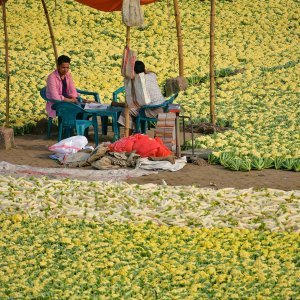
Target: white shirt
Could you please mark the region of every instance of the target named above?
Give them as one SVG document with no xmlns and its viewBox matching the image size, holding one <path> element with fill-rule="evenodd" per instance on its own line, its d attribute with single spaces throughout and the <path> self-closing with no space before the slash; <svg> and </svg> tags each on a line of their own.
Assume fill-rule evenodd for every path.
<svg viewBox="0 0 300 300">
<path fill-rule="evenodd" d="M 159 86 L 157 81 L 156 74 L 152 73 L 147 73 L 145 74 L 146 88 L 151 101 L 150 105 L 157 105 L 163 103 L 165 100 L 162 94 Z"/>
</svg>

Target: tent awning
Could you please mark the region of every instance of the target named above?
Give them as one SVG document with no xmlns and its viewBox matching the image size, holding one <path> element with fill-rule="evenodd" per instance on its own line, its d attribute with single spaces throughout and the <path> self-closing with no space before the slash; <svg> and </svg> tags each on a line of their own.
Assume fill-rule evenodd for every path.
<svg viewBox="0 0 300 300">
<path fill-rule="evenodd" d="M 98 10 L 110 12 L 111 11 L 120 11 L 122 7 L 122 0 L 75 0 L 78 2 L 85 5 L 89 6 Z M 158 0 L 141 0 L 141 4 L 143 5 L 152 3 Z"/>
</svg>

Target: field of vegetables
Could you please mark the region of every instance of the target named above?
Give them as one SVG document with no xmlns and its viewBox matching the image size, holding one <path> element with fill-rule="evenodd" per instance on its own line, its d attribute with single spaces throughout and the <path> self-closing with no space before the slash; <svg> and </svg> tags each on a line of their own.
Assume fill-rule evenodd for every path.
<svg viewBox="0 0 300 300">
<path fill-rule="evenodd" d="M 202 189 L 194 186 L 178 187 L 116 183 L 86 182 L 68 179 L 60 180 L 45 178 L 18 178 L 0 176 L 0 299 L 300 299 L 300 191 L 285 191 L 270 189 Z M 299 170 L 300 145 L 299 72 L 299 22 L 300 8 L 298 0 L 274 0 L 270 1 L 248 0 L 219 0 L 217 4 L 216 33 L 216 98 L 217 120 L 220 125 L 231 126 L 233 130 L 197 138 L 196 147 L 215 149 L 209 162 L 219 163 L 231 169 L 259 169 L 270 167 Z M 103 102 L 110 102 L 112 92 L 121 85 L 120 66 L 125 39 L 125 29 L 121 22 L 120 13 L 102 13 L 68 0 L 46 1 L 53 22 L 59 53 L 69 54 L 72 59 L 72 70 L 77 86 L 83 89 L 99 91 Z M 11 123 L 19 132 L 45 116 L 43 100 L 39 98 L 38 90 L 44 86 L 46 77 L 54 68 L 53 52 L 41 2 L 34 0 L 8 0 L 7 5 L 11 78 Z M 185 71 L 190 87 L 179 95 L 178 100 L 195 121 L 208 121 L 209 113 L 208 57 L 209 51 L 209 0 L 180 1 L 185 47 Z M 162 0 L 145 8 L 145 27 L 132 30 L 132 46 L 139 51 L 139 57 L 157 74 L 162 88 L 166 78 L 178 76 L 176 33 L 171 1 Z M 0 100 L 4 97 L 5 84 L 4 61 L 0 61 Z M 4 122 L 5 102 L 0 101 L 0 125 Z M 0 44 L 0 52 L 4 54 L 4 47 Z"/>
<path fill-rule="evenodd" d="M 223 189 L 218 191 L 193 187 L 175 187 L 148 185 L 139 186 L 123 183 L 113 184 L 97 182 L 85 182 L 67 179 L 62 181 L 44 178 L 16 178 L 0 176 L 0 278 L 0 299 L 7 299 L 151 299 L 259 299 L 298 299 L 299 294 L 300 262 L 300 196 L 299 191 L 284 191 L 268 189 L 254 190 Z"/>
<path fill-rule="evenodd" d="M 210 158 L 212 163 L 219 163 L 231 169 L 249 170 L 273 167 L 298 171 L 300 167 L 300 148 L 299 65 L 300 61 L 299 38 L 299 1 L 294 0 L 254 1 L 225 1 L 217 1 L 216 32 L 216 111 L 218 124 L 231 126 L 233 130 L 197 138 L 196 143 L 197 148 L 209 148 L 214 150 L 214 156 Z M 99 91 L 103 102 L 110 103 L 112 92 L 123 84 L 120 74 L 121 57 L 125 41 L 125 28 L 122 24 L 119 12 L 103 13 L 71 1 L 47 1 L 53 24 L 59 53 L 71 55 L 73 73 L 77 86 L 83 89 Z M 54 67 L 52 47 L 41 3 L 33 0 L 10 0 L 7 5 L 10 42 L 11 88 L 11 123 L 16 128 L 23 128 L 44 116 L 44 102 L 39 97 L 38 90 L 44 86 L 46 77 Z M 196 122 L 209 120 L 209 84 L 208 80 L 209 48 L 209 1 L 188 0 L 180 2 L 184 39 L 185 74 L 190 84 L 189 88 L 179 96 L 178 101 L 183 105 L 186 115 L 191 115 Z M 178 69 L 176 33 L 172 6 L 169 1 L 160 1 L 144 7 L 145 15 L 145 26 L 132 30 L 132 47 L 137 50 L 139 59 L 144 60 L 147 66 L 158 74 L 159 81 L 162 87 L 166 78 L 177 76 Z M 0 64 L 0 91 L 5 91 L 4 60 Z M 0 123 L 4 121 L 5 103 L 0 101 Z M 0 49 L 3 54 L 3 44 Z"/>
</svg>

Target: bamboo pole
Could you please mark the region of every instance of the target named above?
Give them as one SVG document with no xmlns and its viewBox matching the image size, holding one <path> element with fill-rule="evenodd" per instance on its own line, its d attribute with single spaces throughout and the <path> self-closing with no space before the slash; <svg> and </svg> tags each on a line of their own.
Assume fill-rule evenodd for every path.
<svg viewBox="0 0 300 300">
<path fill-rule="evenodd" d="M 211 122 L 214 126 L 216 124 L 215 107 L 215 80 L 214 61 L 214 46 L 215 32 L 214 34 L 215 26 L 215 0 L 211 0 L 210 24 L 210 116 Z"/>
<path fill-rule="evenodd" d="M 1 2 L 0 0 L 0 4 L 2 4 L 2 12 L 3 20 L 4 34 L 5 52 L 5 56 L 6 76 L 6 122 L 5 122 L 7 129 L 9 126 L 9 108 L 10 88 L 10 79 L 9 66 L 8 43 L 8 35 L 7 31 L 6 14 L 6 8 L 5 4 L 6 0 L 2 0 Z"/>
<path fill-rule="evenodd" d="M 130 26 L 126 26 L 126 46 L 128 46 L 129 48 L 130 44 Z"/>
<path fill-rule="evenodd" d="M 53 49 L 54 50 L 55 62 L 57 62 L 58 55 L 53 31 L 49 15 L 48 10 L 46 5 L 45 0 L 41 0 L 42 2 L 43 7 L 44 11 L 48 26 L 52 43 Z"/>
<path fill-rule="evenodd" d="M 173 0 L 174 6 L 175 17 L 176 23 L 177 37 L 178 45 L 178 49 L 179 67 L 179 76 L 184 76 L 184 72 L 183 55 L 183 43 L 182 39 L 181 22 L 180 13 L 179 9 L 178 0 Z"/>
<path fill-rule="evenodd" d="M 125 117 L 125 137 L 128 137 L 129 135 L 130 125 L 130 121 L 129 108 L 127 104 L 127 102 L 125 102 L 125 107 L 124 111 Z M 126 46 L 130 47 L 130 26 L 126 26 Z"/>
</svg>

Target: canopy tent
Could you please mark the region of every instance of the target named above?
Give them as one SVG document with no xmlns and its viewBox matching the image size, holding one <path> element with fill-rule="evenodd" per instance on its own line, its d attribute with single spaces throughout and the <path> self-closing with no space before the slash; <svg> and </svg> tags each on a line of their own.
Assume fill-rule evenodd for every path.
<svg viewBox="0 0 300 300">
<path fill-rule="evenodd" d="M 122 0 L 74 0 L 82 4 L 89 6 L 98 10 L 110 12 L 113 11 L 120 11 L 122 8 Z M 141 4 L 143 5 L 152 3 L 158 1 L 156 0 L 141 0 Z"/>
<path fill-rule="evenodd" d="M 120 11 L 122 7 L 122 0 L 74 0 L 78 2 L 94 8 L 98 10 L 110 12 L 111 11 Z M 141 0 L 141 5 L 148 4 L 158 1 L 156 0 Z M 4 1 L 4 0 L 0 0 L 0 6 Z"/>
</svg>

